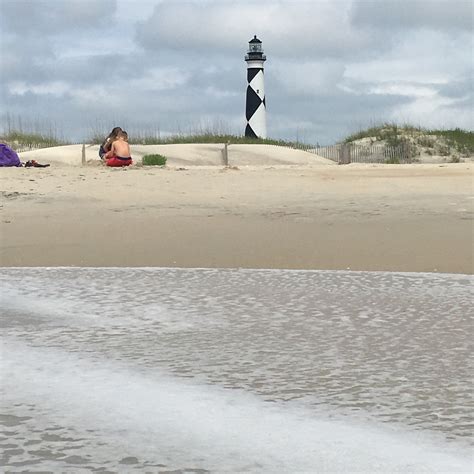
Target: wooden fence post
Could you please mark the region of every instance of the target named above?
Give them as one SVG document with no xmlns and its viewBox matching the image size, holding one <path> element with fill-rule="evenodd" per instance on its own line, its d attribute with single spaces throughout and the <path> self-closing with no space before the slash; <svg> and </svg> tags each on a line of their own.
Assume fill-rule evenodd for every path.
<svg viewBox="0 0 474 474">
<path fill-rule="evenodd" d="M 410 146 L 410 145 L 407 141 L 403 141 L 405 142 L 402 142 L 402 158 L 403 162 L 411 163 Z"/>
<path fill-rule="evenodd" d="M 339 150 L 339 164 L 349 164 L 351 163 L 350 150 L 350 145 L 349 143 L 345 143 L 343 144 L 342 144 Z"/>
<path fill-rule="evenodd" d="M 82 165 L 83 167 L 86 163 L 86 159 L 85 144 L 83 144 L 82 147 Z"/>
<path fill-rule="evenodd" d="M 226 166 L 227 167 L 229 162 L 228 161 L 228 146 L 230 142 L 226 142 L 222 151 L 223 155 L 224 166 Z"/>
</svg>

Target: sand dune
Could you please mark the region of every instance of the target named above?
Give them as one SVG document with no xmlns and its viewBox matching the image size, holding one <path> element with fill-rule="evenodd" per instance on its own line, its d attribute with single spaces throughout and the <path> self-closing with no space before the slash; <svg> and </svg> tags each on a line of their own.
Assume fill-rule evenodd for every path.
<svg viewBox="0 0 474 474">
<path fill-rule="evenodd" d="M 255 145 L 239 144 L 228 146 L 228 161 L 230 166 L 309 165 L 335 165 L 332 161 L 309 152 L 271 145 Z M 159 154 L 167 156 L 167 166 L 224 166 L 223 156 L 224 144 L 168 144 L 166 145 L 131 145 L 132 156 L 137 164 L 141 163 L 143 156 L 147 154 Z M 70 145 L 60 147 L 48 148 L 20 153 L 21 161 L 35 160 L 41 163 L 46 163 L 79 166 L 82 162 L 82 145 Z M 87 162 L 92 163 L 99 162 L 98 152 L 99 148 L 97 145 L 86 145 L 85 149 Z"/>
</svg>

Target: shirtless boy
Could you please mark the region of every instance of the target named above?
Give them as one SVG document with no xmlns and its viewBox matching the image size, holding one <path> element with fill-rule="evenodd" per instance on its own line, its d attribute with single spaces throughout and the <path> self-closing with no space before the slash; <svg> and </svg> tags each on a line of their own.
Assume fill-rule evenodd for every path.
<svg viewBox="0 0 474 474">
<path fill-rule="evenodd" d="M 112 144 L 110 151 L 105 155 L 106 161 L 106 165 L 109 166 L 116 167 L 127 166 L 131 164 L 132 160 L 130 151 L 130 147 L 128 143 L 128 135 L 125 131 L 121 131 L 118 135 L 116 140 Z"/>
</svg>

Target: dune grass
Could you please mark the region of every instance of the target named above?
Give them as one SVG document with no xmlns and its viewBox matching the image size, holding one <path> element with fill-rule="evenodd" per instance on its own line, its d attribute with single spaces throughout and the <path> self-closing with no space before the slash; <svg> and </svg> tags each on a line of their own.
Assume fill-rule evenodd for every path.
<svg viewBox="0 0 474 474">
<path fill-rule="evenodd" d="M 344 142 L 351 142 L 365 138 L 373 138 L 378 141 L 385 141 L 387 145 L 392 146 L 400 145 L 409 142 L 411 137 L 418 145 L 430 148 L 434 146 L 435 140 L 430 140 L 429 137 L 438 138 L 443 138 L 446 144 L 448 155 L 450 146 L 461 153 L 468 154 L 474 153 L 474 132 L 465 130 L 459 128 L 451 129 L 430 129 L 414 126 L 409 124 L 399 125 L 395 123 L 383 123 L 383 124 L 365 129 L 352 134 L 345 138 Z"/>
<path fill-rule="evenodd" d="M 129 135 L 129 141 L 131 145 L 155 145 L 178 144 L 263 144 L 281 146 L 305 150 L 314 147 L 313 145 L 300 142 L 295 142 L 277 139 L 270 139 L 250 138 L 243 136 L 227 134 L 221 134 L 205 133 L 203 134 L 180 134 L 164 137 L 160 137 L 153 134 L 149 135 L 143 134 Z M 40 148 L 72 144 L 65 140 L 61 140 L 53 136 L 37 133 L 28 133 L 14 130 L 0 137 L 1 140 L 14 148 Z M 103 134 L 97 131 L 83 142 L 97 145 L 102 143 L 107 135 L 106 131 Z"/>
<path fill-rule="evenodd" d="M 402 133 L 403 130 L 405 133 L 412 133 L 415 131 L 422 130 L 418 128 L 409 124 L 399 125 L 395 123 L 390 123 L 386 122 L 379 125 L 375 125 L 358 131 L 346 137 L 343 141 L 346 143 L 351 142 L 365 138 L 374 138 L 379 141 L 389 139 L 397 136 Z"/>
<path fill-rule="evenodd" d="M 474 132 L 470 131 L 463 130 L 459 128 L 448 130 L 428 130 L 425 134 L 432 135 L 441 136 L 445 138 L 448 144 L 452 146 L 461 152 L 474 153 Z"/>
<path fill-rule="evenodd" d="M 409 144 L 416 145 L 437 154 L 448 155 L 455 151 L 460 154 L 465 155 L 474 154 L 474 132 L 458 128 L 450 129 L 430 129 L 408 124 L 399 124 L 392 122 L 385 122 L 354 133 L 346 137 L 343 142 L 347 143 L 364 138 L 371 138 L 377 141 L 383 141 L 390 146 Z M 269 138 L 265 139 L 251 138 L 240 135 L 229 133 L 229 127 L 219 122 L 216 126 L 199 125 L 194 127 L 190 127 L 186 133 L 179 132 L 175 134 L 163 136 L 159 129 L 151 125 L 146 124 L 140 127 L 134 127 L 132 123 L 129 128 L 130 143 L 137 145 L 198 144 L 266 144 L 305 150 L 319 147 L 320 146 L 302 142 Z M 74 143 L 63 138 L 57 126 L 46 119 L 29 121 L 21 117 L 6 113 L 1 120 L 4 132 L 0 137 L 0 140 L 17 149 L 32 149 L 65 145 Z M 108 132 L 103 128 L 111 124 L 97 123 L 91 130 L 91 135 L 83 142 L 93 144 L 101 144 Z M 183 129 L 177 126 L 178 131 Z"/>
<path fill-rule="evenodd" d="M 0 140 L 15 149 L 29 149 L 51 147 L 70 144 L 70 142 L 63 138 L 56 123 L 46 118 L 36 117 L 24 117 L 6 112 L 0 116 L 0 128 L 2 131 L 0 134 Z"/>
<path fill-rule="evenodd" d="M 14 130 L 0 136 L 0 140 L 15 149 L 22 148 L 43 148 L 59 146 L 71 144 L 65 140 L 61 140 L 52 135 L 37 133 L 27 133 Z"/>
<path fill-rule="evenodd" d="M 270 139 L 251 138 L 240 135 L 209 133 L 192 134 L 179 134 L 162 137 L 152 134 L 129 134 L 129 140 L 130 144 L 143 145 L 189 144 L 221 144 L 225 143 L 234 144 L 264 144 L 299 148 L 312 147 L 312 145 L 299 142 L 295 142 L 277 139 Z M 102 143 L 105 135 L 94 134 L 88 141 L 94 144 Z"/>
</svg>

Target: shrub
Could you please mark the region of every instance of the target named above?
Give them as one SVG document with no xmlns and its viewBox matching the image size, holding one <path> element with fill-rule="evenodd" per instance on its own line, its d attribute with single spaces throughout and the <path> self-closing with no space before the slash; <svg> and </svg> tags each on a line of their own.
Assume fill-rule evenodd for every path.
<svg viewBox="0 0 474 474">
<path fill-rule="evenodd" d="M 416 140 L 416 143 L 421 146 L 427 148 L 433 148 L 434 144 L 435 144 L 436 138 L 435 136 L 431 136 L 421 135 L 423 136 L 419 136 Z"/>
<path fill-rule="evenodd" d="M 439 145 L 436 150 L 437 154 L 441 156 L 449 156 L 451 151 L 449 146 L 447 145 Z"/>
<path fill-rule="evenodd" d="M 165 156 L 158 154 L 151 154 L 149 155 L 145 155 L 142 160 L 143 165 L 148 166 L 162 166 L 166 165 L 167 159 Z"/>
</svg>

